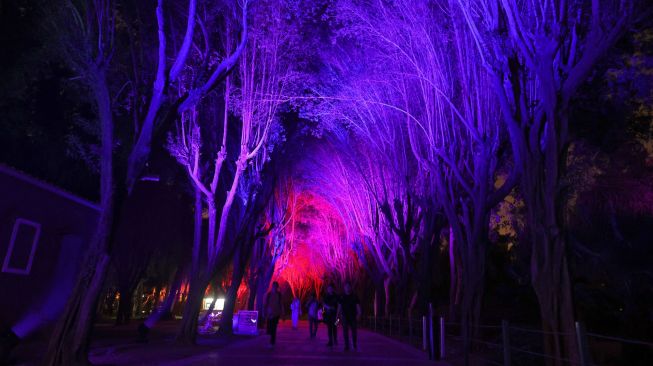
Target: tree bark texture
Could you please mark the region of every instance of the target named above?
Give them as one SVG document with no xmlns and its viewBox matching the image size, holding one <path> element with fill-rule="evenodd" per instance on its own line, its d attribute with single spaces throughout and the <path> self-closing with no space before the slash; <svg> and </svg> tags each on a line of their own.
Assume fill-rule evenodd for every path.
<svg viewBox="0 0 653 366">
<path fill-rule="evenodd" d="M 45 365 L 60 365 L 71 366 L 88 364 L 88 348 L 93 319 L 109 264 L 110 260 L 109 249 L 110 236 L 112 231 L 114 211 L 113 162 L 113 124 L 110 95 L 106 80 L 105 71 L 95 66 L 90 66 L 90 79 L 88 83 L 96 103 L 101 131 L 100 164 L 100 214 L 97 226 L 84 261 L 79 278 L 64 311 L 53 332 L 51 338 L 45 358 Z"/>
</svg>

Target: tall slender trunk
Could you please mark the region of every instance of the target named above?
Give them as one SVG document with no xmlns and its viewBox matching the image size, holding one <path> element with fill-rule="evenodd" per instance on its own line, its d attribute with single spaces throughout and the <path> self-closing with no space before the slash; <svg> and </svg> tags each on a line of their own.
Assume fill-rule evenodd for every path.
<svg viewBox="0 0 653 366">
<path fill-rule="evenodd" d="M 201 276 L 200 269 L 200 257 L 202 238 L 202 219 L 203 199 L 202 192 L 196 186 L 195 191 L 194 227 L 193 246 L 191 264 L 191 269 L 189 279 L 189 289 L 183 309 L 181 325 L 176 338 L 180 343 L 194 343 L 197 326 L 197 318 L 199 314 L 199 309 L 204 292 L 208 284 L 208 280 L 203 287 L 198 283 Z"/>
<path fill-rule="evenodd" d="M 544 340 L 545 352 L 558 358 L 566 358 L 576 362 L 579 358 L 576 338 L 572 336 L 574 332 L 574 324 L 572 286 L 568 270 L 566 243 L 562 230 L 564 201 L 559 197 L 561 171 L 566 163 L 565 149 L 558 146 L 564 139 L 559 137 L 558 141 L 547 142 L 547 150 L 541 156 L 539 151 L 527 157 L 522 189 L 528 209 L 529 239 L 532 244 L 531 261 L 531 281 L 539 302 L 543 329 L 547 334 Z M 549 361 L 553 365 L 562 365 L 560 361 Z"/>
<path fill-rule="evenodd" d="M 390 287 L 391 283 L 391 279 L 389 276 L 383 279 L 383 285 L 385 296 L 384 310 L 384 314 L 387 318 L 390 314 L 390 309 L 391 297 L 390 293 L 391 289 Z"/>
<path fill-rule="evenodd" d="M 241 244 L 236 251 L 233 261 L 233 269 L 232 280 L 225 299 L 225 305 L 221 322 L 221 333 L 225 334 L 229 334 L 232 332 L 233 322 L 233 317 L 238 290 L 242 282 L 244 275 L 248 249 L 242 246 L 248 244 Z"/>
<path fill-rule="evenodd" d="M 255 306 L 255 302 L 257 297 L 258 282 L 258 278 L 257 277 L 253 277 L 248 280 L 249 286 L 249 292 L 247 305 L 247 309 L 250 310 L 254 310 Z M 250 271 L 251 269 L 251 263 L 250 265 Z"/>
<path fill-rule="evenodd" d="M 182 322 L 175 339 L 178 343 L 185 344 L 195 344 L 197 335 L 198 320 L 204 295 L 207 287 L 210 281 L 210 277 L 206 276 L 201 276 L 191 283 L 186 303 L 183 309 Z"/>
<path fill-rule="evenodd" d="M 193 273 L 190 279 L 190 288 L 187 302 L 183 312 L 182 323 L 176 338 L 177 341 L 184 344 L 194 344 L 196 339 L 196 333 L 199 313 L 204 293 L 210 281 L 217 272 L 218 260 L 223 248 L 226 235 L 228 217 L 236 194 L 239 181 L 246 167 L 247 159 L 241 148 L 241 155 L 237 162 L 237 168 L 232 183 L 231 188 L 227 195 L 220 217 L 219 225 L 215 225 L 217 217 L 217 211 L 211 196 L 208 203 L 209 205 L 209 231 L 207 237 L 208 258 L 206 266 L 202 272 L 199 267 L 199 248 L 201 241 L 196 234 L 197 245 L 194 249 L 193 256 Z M 196 197 L 196 209 L 198 204 L 197 199 L 201 204 L 201 198 Z M 217 229 L 217 235 L 214 240 L 215 230 Z M 196 221 L 198 220 L 198 215 L 196 211 Z M 201 221 L 201 213 L 199 218 Z M 196 222 L 196 230 L 198 225 Z"/>
<path fill-rule="evenodd" d="M 456 318 L 456 308 L 459 303 L 460 286 L 459 285 L 460 282 L 458 277 L 459 271 L 457 266 L 455 244 L 456 246 L 455 239 L 453 232 L 453 230 L 450 226 L 449 231 L 449 260 L 450 276 L 449 299 L 449 315 L 451 322 Z"/>
<path fill-rule="evenodd" d="M 480 320 L 480 313 L 484 291 L 485 265 L 485 255 L 486 257 L 485 243 L 478 243 L 481 245 L 475 245 L 473 250 L 469 253 L 465 254 L 469 257 L 464 261 L 466 265 L 462 269 L 462 296 L 460 310 L 462 332 L 465 354 L 465 364 L 469 365 L 469 355 L 472 351 L 471 346 L 471 339 L 476 337 Z"/>
<path fill-rule="evenodd" d="M 203 220 L 202 222 L 203 199 L 202 193 L 199 188 L 195 187 L 194 221 L 193 240 L 193 245 L 191 262 L 190 275 L 190 279 L 199 275 L 200 267 L 200 257 L 202 238 L 202 228 Z"/>
<path fill-rule="evenodd" d="M 426 221 L 428 224 L 425 237 L 421 241 L 421 246 L 422 260 L 421 264 L 417 303 L 418 311 L 425 315 L 428 307 L 428 303 L 431 302 L 431 291 L 433 283 L 432 279 L 434 273 L 438 272 L 438 261 L 435 257 L 436 250 L 433 249 L 436 247 L 436 241 L 439 236 L 439 232 L 441 229 L 441 223 L 436 222 L 435 218 L 430 215 L 426 215 Z"/>
<path fill-rule="evenodd" d="M 211 296 L 212 300 L 207 310 L 199 322 L 201 325 L 205 326 L 209 325 L 207 323 L 211 314 L 215 308 L 215 304 L 217 303 L 217 298 L 219 293 L 218 290 L 218 286 L 219 286 L 217 277 L 214 277 L 211 283 Z M 203 300 L 202 303 L 203 305 Z M 202 310 L 201 308 L 200 311 Z"/>
<path fill-rule="evenodd" d="M 152 312 L 144 322 L 143 325 L 150 329 L 163 317 L 168 316 L 171 312 L 179 293 L 184 275 L 183 269 L 180 266 L 176 271 L 165 298 L 162 304 Z"/>
<path fill-rule="evenodd" d="M 135 287 L 128 286 L 124 286 L 119 288 L 120 296 L 118 308 L 116 316 L 116 325 L 127 324 L 130 322 L 133 314 L 134 303 L 133 302 Z"/>
<path fill-rule="evenodd" d="M 374 291 L 374 296 L 373 309 L 374 317 L 377 317 L 379 313 L 379 299 L 380 295 L 378 290 L 376 287 Z"/>
<path fill-rule="evenodd" d="M 110 260 L 109 242 L 113 224 L 114 214 L 113 145 L 113 124 L 110 95 L 106 81 L 106 75 L 104 70 L 93 66 L 90 72 L 92 76 L 89 82 L 97 107 L 101 130 L 100 165 L 100 215 L 98 223 L 83 264 L 79 278 L 64 311 L 52 335 L 45 358 L 45 365 L 88 365 L 88 348 L 93 319 Z"/>
<path fill-rule="evenodd" d="M 260 278 L 259 282 L 257 286 L 257 293 L 256 297 L 257 299 L 256 304 L 256 308 L 259 313 L 259 316 L 262 316 L 264 308 L 264 301 L 265 295 L 269 287 L 274 271 L 276 263 L 272 262 Z"/>
</svg>

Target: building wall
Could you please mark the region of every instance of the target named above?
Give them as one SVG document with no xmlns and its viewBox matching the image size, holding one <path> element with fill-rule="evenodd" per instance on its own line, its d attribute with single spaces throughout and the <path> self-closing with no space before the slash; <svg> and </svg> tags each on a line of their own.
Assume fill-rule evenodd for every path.
<svg viewBox="0 0 653 366">
<path fill-rule="evenodd" d="M 58 289 L 58 284 L 64 283 L 69 284 L 70 280 L 62 281 L 61 276 L 71 277 L 71 273 L 75 273 L 94 230 L 98 216 L 98 209 L 96 205 L 86 201 L 6 167 L 0 165 L 0 324 L 10 326 L 30 311 L 41 311 L 39 307 L 50 297 L 59 290 L 65 293 L 67 289 Z M 32 246 L 32 239 L 37 230 L 39 234 L 31 256 L 31 267 L 27 266 Z M 14 227 L 18 221 L 23 225 L 17 232 Z M 12 235 L 15 240 L 11 250 Z"/>
</svg>

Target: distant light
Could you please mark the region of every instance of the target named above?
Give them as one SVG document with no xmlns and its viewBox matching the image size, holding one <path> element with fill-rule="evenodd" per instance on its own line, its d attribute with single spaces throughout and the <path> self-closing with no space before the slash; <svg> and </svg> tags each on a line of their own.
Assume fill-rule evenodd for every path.
<svg viewBox="0 0 653 366">
<path fill-rule="evenodd" d="M 153 175 L 147 175 L 149 176 L 144 176 L 141 178 L 139 179 L 142 181 L 150 181 L 159 182 L 160 179 L 159 176 Z"/>
<path fill-rule="evenodd" d="M 214 310 L 222 311 L 224 309 L 224 305 L 225 299 L 223 298 L 218 298 L 215 303 Z M 203 310 L 207 310 L 209 309 L 212 302 L 213 302 L 213 298 L 204 298 L 203 301 Z"/>
</svg>

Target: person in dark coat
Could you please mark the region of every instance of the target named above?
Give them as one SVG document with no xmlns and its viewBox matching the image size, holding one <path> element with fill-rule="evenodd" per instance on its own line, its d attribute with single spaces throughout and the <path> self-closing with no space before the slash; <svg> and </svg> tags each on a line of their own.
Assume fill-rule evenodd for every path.
<svg viewBox="0 0 653 366">
<path fill-rule="evenodd" d="M 330 347 L 333 346 L 335 337 L 336 328 L 336 324 L 338 305 L 338 298 L 336 294 L 332 285 L 329 285 L 323 298 L 322 302 L 324 306 L 324 321 L 327 327 L 329 341 L 326 345 Z"/>
<path fill-rule="evenodd" d="M 340 298 L 338 309 L 338 315 L 342 322 L 343 333 L 345 346 L 344 348 L 346 352 L 350 349 L 349 336 L 349 332 L 351 331 L 353 349 L 357 350 L 357 324 L 361 314 L 361 309 L 360 302 L 356 294 L 353 293 L 351 284 L 347 282 L 344 286 L 344 293 Z"/>
</svg>

